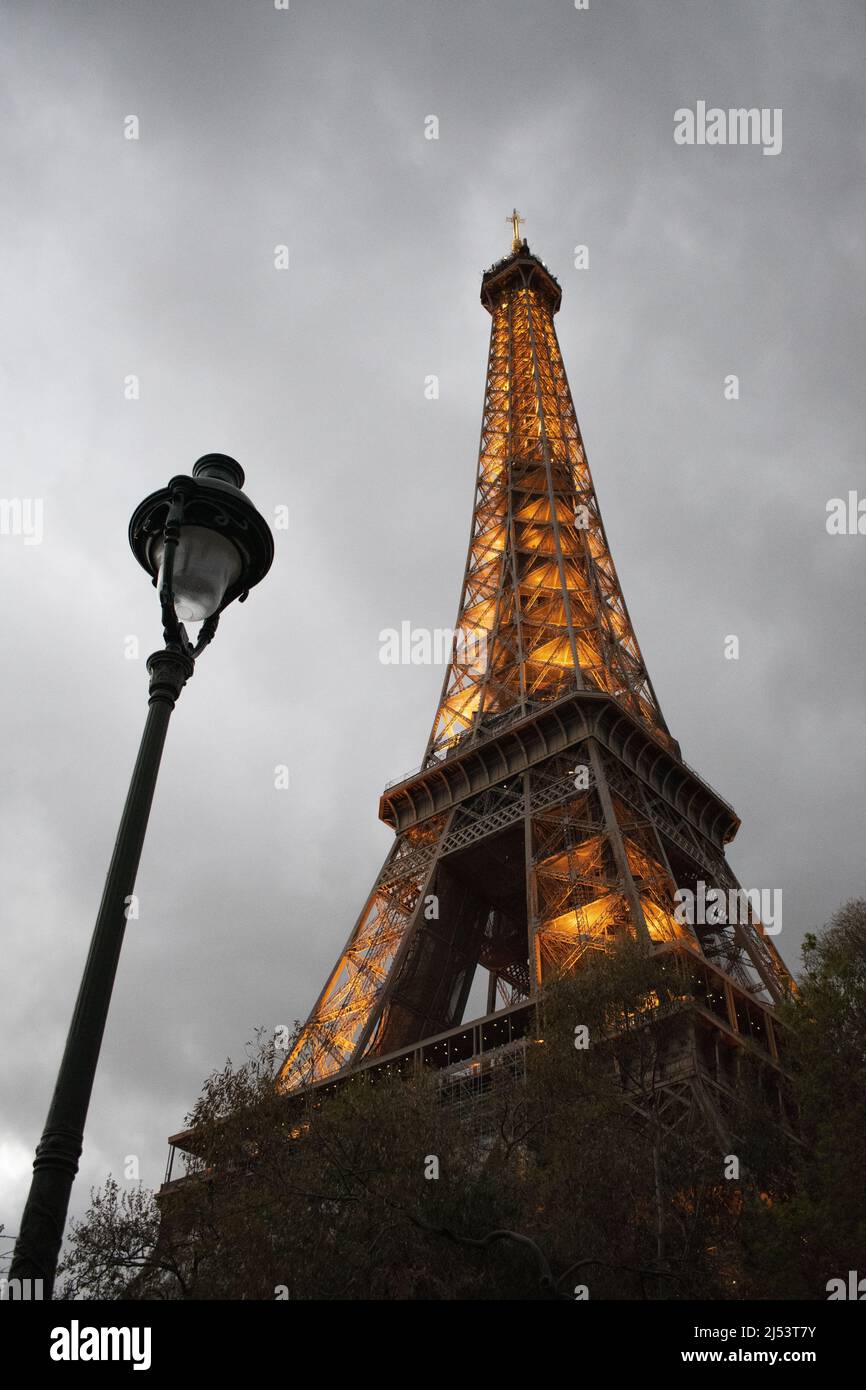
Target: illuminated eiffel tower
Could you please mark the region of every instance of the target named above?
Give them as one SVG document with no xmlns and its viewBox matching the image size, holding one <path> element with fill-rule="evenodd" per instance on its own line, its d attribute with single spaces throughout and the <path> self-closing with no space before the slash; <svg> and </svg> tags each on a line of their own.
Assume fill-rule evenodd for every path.
<svg viewBox="0 0 866 1390">
<path fill-rule="evenodd" d="M 775 1058 L 772 1006 L 790 984 L 785 966 L 750 906 L 733 924 L 686 925 L 676 912 L 675 889 L 739 890 L 724 854 L 740 823 L 733 809 L 684 762 L 662 716 L 620 588 L 593 486 L 553 321 L 562 297 L 559 283 L 523 239 L 515 210 L 511 253 L 484 273 L 480 297 L 492 320 L 472 529 L 451 659 L 421 768 L 384 791 L 378 814 L 397 836 L 354 928 L 281 1071 L 279 1085 L 287 1092 L 413 1054 L 442 1067 L 518 1037 L 544 985 L 625 933 L 684 962 L 704 1012 L 718 1021 L 712 1035 L 749 1036 Z M 488 971 L 487 1014 L 470 1025 L 462 1022 L 477 968 Z"/>
</svg>

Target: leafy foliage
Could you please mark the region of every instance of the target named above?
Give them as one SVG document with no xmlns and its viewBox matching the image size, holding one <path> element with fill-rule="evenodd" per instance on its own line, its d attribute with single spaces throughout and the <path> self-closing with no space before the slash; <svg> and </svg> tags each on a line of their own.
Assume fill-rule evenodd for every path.
<svg viewBox="0 0 866 1390">
<path fill-rule="evenodd" d="M 760 1213 L 749 1236 L 758 1287 L 771 1280 L 777 1297 L 810 1298 L 823 1295 L 828 1278 L 845 1277 L 850 1268 L 866 1273 L 866 1203 L 864 1199 L 863 1162 L 866 1145 L 866 900 L 845 903 L 821 934 L 809 934 L 803 947 L 804 970 L 798 997 L 779 1010 L 787 1029 L 786 1067 L 790 1069 L 802 1143 L 793 1154 L 785 1195 Z"/>
<path fill-rule="evenodd" d="M 193 1139 L 187 1179 L 154 1196 L 109 1180 L 71 1236 L 63 1272 L 65 1297 L 216 1299 L 501 1299 L 602 1298 L 823 1297 L 827 1279 L 866 1264 L 861 1176 L 866 1093 L 866 902 L 843 907 L 823 934 L 807 941 L 803 989 L 781 1009 L 801 1137 L 774 1121 L 760 1067 L 750 1068 L 746 1052 L 723 1134 L 711 1110 L 693 1104 L 685 1123 L 669 1124 L 669 1093 L 662 1086 L 689 1048 L 685 978 L 671 957 L 648 956 L 629 941 L 559 983 L 545 998 L 542 1036 L 497 1069 L 497 1083 L 483 1103 L 444 1106 L 435 1073 L 371 1080 L 363 1074 L 339 1088 L 288 1102 L 273 1086 L 278 1064 L 273 1045 L 260 1035 L 244 1063 L 211 1075 L 189 1119 Z M 727 1143 L 735 1144 L 741 1172 L 732 1182 L 724 1168 Z"/>
</svg>

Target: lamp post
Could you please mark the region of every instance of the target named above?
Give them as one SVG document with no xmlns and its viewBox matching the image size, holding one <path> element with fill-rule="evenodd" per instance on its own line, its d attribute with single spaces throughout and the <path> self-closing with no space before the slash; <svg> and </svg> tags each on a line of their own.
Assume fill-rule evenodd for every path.
<svg viewBox="0 0 866 1390">
<path fill-rule="evenodd" d="M 178 696 L 194 672 L 196 659 L 215 634 L 221 613 L 237 597 L 241 602 L 270 569 L 274 543 L 268 525 L 242 491 L 244 475 L 240 465 L 226 455 L 210 454 L 198 460 L 189 476 L 174 476 L 166 487 L 144 499 L 129 523 L 129 545 L 159 591 L 165 647 L 148 658 L 149 688 L 148 713 L 122 816 L 46 1125 L 36 1152 L 32 1181 L 8 1278 L 43 1282 L 36 1296 L 51 1297 L 71 1190 L 83 1144 L 83 1132 L 129 908 L 169 721 Z M 183 622 L 202 623 L 196 642 L 188 636 Z"/>
</svg>

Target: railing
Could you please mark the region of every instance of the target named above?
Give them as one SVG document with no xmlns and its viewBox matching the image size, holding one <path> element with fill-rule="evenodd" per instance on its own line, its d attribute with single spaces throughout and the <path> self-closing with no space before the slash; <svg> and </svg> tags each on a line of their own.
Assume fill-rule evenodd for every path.
<svg viewBox="0 0 866 1390">
<path fill-rule="evenodd" d="M 456 744 L 449 749 L 441 759 L 417 766 L 405 773 L 387 782 L 383 791 L 390 791 L 424 772 L 433 771 L 463 753 L 481 748 L 499 736 L 501 732 L 520 720 L 543 709 L 555 702 L 547 701 L 527 702 L 527 708 L 517 707 L 512 711 L 496 717 L 497 722 L 491 726 L 466 735 Z M 701 774 L 680 755 L 673 753 L 668 749 L 672 756 L 729 811 L 733 819 L 739 819 L 733 806 L 710 785 Z M 607 692 L 596 692 L 606 695 L 628 714 L 635 717 L 618 696 Z M 586 691 L 575 684 L 557 697 L 557 702 L 569 694 Z M 654 732 L 649 725 L 642 725 L 652 737 Z"/>
<path fill-rule="evenodd" d="M 527 708 L 517 707 L 513 710 L 494 717 L 496 722 L 475 732 L 466 735 L 446 752 L 443 757 L 427 764 L 423 763 L 404 774 L 386 783 L 385 792 L 427 771 L 433 771 L 464 752 L 482 747 L 500 735 L 502 731 L 522 719 L 544 708 L 548 702 L 536 701 L 527 703 Z"/>
</svg>

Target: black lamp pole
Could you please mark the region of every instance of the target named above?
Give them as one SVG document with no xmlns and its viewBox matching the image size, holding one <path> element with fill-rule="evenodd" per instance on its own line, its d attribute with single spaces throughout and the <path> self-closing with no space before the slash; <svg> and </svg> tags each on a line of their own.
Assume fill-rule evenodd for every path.
<svg viewBox="0 0 866 1390">
<path fill-rule="evenodd" d="M 237 597 L 241 602 L 268 571 L 273 557 L 273 540 L 267 524 L 241 490 L 245 478 L 239 464 L 223 455 L 207 455 L 194 466 L 192 477 L 180 476 L 139 505 L 130 523 L 130 542 L 137 558 L 159 586 L 166 648 L 148 657 L 149 689 L 148 711 L 46 1124 L 35 1156 L 33 1176 L 8 1278 L 42 1282 L 40 1295 L 50 1299 L 73 1185 L 83 1144 L 83 1132 L 132 895 L 170 717 L 182 689 L 195 670 L 195 660 L 214 635 L 221 611 Z M 184 605 L 192 621 L 203 619 L 198 641 L 193 645 L 177 615 Z"/>
</svg>

